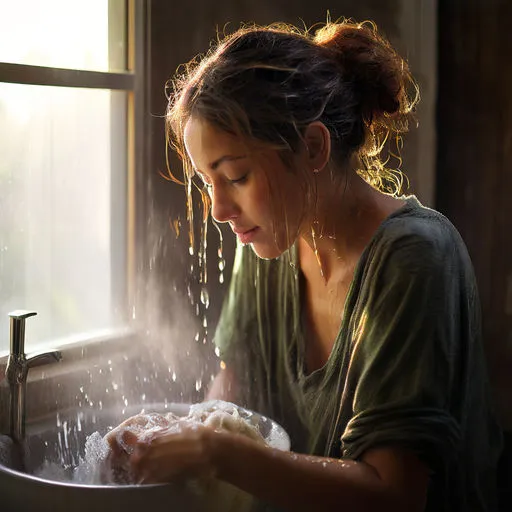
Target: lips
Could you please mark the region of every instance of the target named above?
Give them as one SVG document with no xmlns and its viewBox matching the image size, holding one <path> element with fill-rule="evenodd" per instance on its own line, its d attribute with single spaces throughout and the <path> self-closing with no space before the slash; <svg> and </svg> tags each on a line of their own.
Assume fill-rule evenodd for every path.
<svg viewBox="0 0 512 512">
<path fill-rule="evenodd" d="M 234 233 L 235 233 L 242 244 L 247 244 L 251 243 L 254 239 L 256 235 L 259 230 L 259 227 L 253 227 L 255 228 L 248 229 L 232 228 Z"/>
</svg>

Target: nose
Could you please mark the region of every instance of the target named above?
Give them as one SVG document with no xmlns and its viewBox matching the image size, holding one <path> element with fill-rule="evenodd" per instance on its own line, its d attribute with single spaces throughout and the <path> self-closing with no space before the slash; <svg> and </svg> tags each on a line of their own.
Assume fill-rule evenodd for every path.
<svg viewBox="0 0 512 512">
<path fill-rule="evenodd" d="M 219 184 L 220 185 L 213 186 L 210 191 L 211 203 L 212 201 L 211 210 L 212 216 L 218 223 L 224 223 L 239 216 L 240 212 L 240 209 L 237 203 L 233 198 L 230 192 L 223 185 Z"/>
</svg>

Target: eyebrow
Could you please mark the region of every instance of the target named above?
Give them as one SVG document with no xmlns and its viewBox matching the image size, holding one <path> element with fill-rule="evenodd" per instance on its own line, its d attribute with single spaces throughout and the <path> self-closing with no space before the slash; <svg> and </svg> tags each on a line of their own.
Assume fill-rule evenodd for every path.
<svg viewBox="0 0 512 512">
<path fill-rule="evenodd" d="M 237 156 L 229 155 L 225 155 L 210 163 L 209 167 L 213 170 L 215 171 L 222 163 L 229 161 L 235 161 L 241 159 L 243 159 L 247 157 L 247 155 L 241 155 Z"/>
</svg>

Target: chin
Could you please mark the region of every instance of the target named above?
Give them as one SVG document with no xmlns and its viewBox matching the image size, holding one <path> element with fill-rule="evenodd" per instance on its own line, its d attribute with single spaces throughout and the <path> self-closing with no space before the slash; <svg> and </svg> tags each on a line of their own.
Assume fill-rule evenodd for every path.
<svg viewBox="0 0 512 512">
<path fill-rule="evenodd" d="M 253 251 L 259 258 L 267 260 L 275 259 L 282 255 L 288 248 L 280 250 L 275 243 L 270 246 L 265 244 L 257 243 L 250 243 L 251 247 Z"/>
</svg>

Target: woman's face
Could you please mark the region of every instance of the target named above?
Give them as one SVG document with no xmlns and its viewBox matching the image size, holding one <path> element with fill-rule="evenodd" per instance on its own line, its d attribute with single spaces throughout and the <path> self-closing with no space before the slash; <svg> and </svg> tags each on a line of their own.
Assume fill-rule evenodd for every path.
<svg viewBox="0 0 512 512">
<path fill-rule="evenodd" d="M 218 129 L 212 125 L 198 118 L 190 118 L 186 125 L 184 135 L 186 149 L 194 169 L 207 186 L 212 203 L 212 216 L 218 222 L 227 222 L 242 244 L 251 244 L 254 251 L 259 257 L 267 259 L 276 258 L 292 245 L 299 234 L 304 211 L 306 198 L 304 181 L 297 172 L 293 172 L 283 163 L 276 150 L 266 149 L 252 149 L 240 138 Z"/>
</svg>

